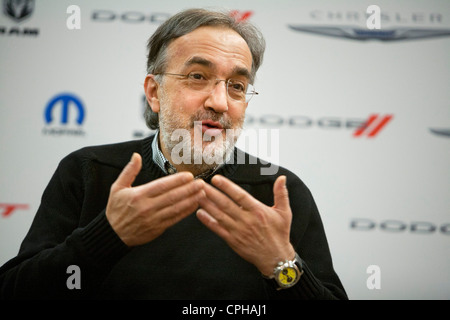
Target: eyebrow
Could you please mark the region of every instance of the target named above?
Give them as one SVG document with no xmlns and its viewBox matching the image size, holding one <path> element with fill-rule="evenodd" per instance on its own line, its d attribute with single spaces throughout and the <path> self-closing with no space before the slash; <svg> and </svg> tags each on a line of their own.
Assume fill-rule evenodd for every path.
<svg viewBox="0 0 450 320">
<path fill-rule="evenodd" d="M 185 67 L 189 67 L 193 65 L 199 65 L 210 68 L 211 69 L 215 69 L 215 64 L 209 60 L 206 59 L 201 57 L 195 56 L 185 62 Z M 248 69 L 243 67 L 242 67 L 237 66 L 233 68 L 232 73 L 233 75 L 237 75 L 246 77 L 247 79 L 251 79 L 251 75 Z"/>
<path fill-rule="evenodd" d="M 196 56 L 194 56 L 184 63 L 185 67 L 189 67 L 193 65 L 201 65 L 210 68 L 214 68 L 214 64 L 210 61 L 204 58 Z"/>
</svg>

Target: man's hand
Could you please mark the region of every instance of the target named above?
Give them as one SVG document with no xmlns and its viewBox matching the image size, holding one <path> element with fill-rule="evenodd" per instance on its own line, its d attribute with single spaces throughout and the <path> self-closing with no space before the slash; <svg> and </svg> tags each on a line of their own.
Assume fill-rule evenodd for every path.
<svg viewBox="0 0 450 320">
<path fill-rule="evenodd" d="M 273 189 L 274 197 L 274 205 L 269 207 L 254 198 L 244 190 L 223 176 L 216 175 L 212 180 L 212 184 L 220 190 L 205 183 L 204 188 L 207 196 L 200 199 L 201 208 L 197 212 L 197 217 L 210 229 L 224 239 L 231 248 L 243 258 L 257 267 L 262 274 L 271 275 L 278 262 L 293 259 L 296 253 L 290 242 L 290 229 L 292 218 L 285 176 L 281 176 L 275 181 Z"/>
<path fill-rule="evenodd" d="M 162 234 L 166 229 L 175 224 L 196 210 L 200 199 L 204 197 L 203 185 L 206 184 L 201 180 L 194 180 L 192 173 L 184 172 L 168 176 L 137 187 L 131 186 L 142 167 L 142 159 L 140 155 L 135 153 L 116 181 L 112 184 L 106 210 L 106 216 L 112 227 L 125 244 L 129 246 L 134 246 L 150 242 Z"/>
</svg>

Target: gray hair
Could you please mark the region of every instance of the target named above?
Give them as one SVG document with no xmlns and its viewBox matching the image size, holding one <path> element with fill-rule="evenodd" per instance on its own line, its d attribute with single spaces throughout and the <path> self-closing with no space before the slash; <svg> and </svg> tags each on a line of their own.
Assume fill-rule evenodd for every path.
<svg viewBox="0 0 450 320">
<path fill-rule="evenodd" d="M 153 35 L 149 39 L 147 47 L 148 51 L 147 68 L 147 73 L 151 74 L 164 73 L 167 66 L 167 49 L 170 43 L 177 38 L 187 34 L 202 26 L 209 26 L 226 27 L 231 29 L 238 33 L 246 42 L 252 55 L 252 59 L 251 82 L 253 83 L 257 72 L 262 63 L 265 47 L 265 41 L 260 31 L 253 25 L 246 21 L 238 21 L 229 13 L 214 11 L 203 9 L 188 9 L 173 16 L 160 25 Z M 150 129 L 155 130 L 159 128 L 159 120 L 158 113 L 153 112 L 147 101 L 147 104 L 144 116 L 147 125 Z M 158 77 L 158 80 L 162 79 Z"/>
</svg>

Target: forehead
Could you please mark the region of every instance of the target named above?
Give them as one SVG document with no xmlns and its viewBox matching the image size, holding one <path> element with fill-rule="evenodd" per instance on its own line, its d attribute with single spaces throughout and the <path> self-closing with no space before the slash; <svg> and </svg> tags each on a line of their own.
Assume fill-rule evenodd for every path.
<svg viewBox="0 0 450 320">
<path fill-rule="evenodd" d="M 252 58 L 250 50 L 246 42 L 238 33 L 231 29 L 222 27 L 201 27 L 187 34 L 176 39 L 169 44 L 168 51 L 169 56 L 168 63 L 168 70 L 180 72 L 177 68 L 185 68 L 188 62 L 194 58 L 199 57 L 211 62 L 210 67 L 220 72 L 225 72 L 238 68 L 245 68 L 250 71 L 252 64 Z"/>
</svg>

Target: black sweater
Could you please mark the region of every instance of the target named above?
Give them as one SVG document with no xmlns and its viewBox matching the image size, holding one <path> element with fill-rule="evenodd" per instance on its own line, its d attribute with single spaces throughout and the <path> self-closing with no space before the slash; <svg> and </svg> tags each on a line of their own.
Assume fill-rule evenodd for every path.
<svg viewBox="0 0 450 320">
<path fill-rule="evenodd" d="M 69 155 L 62 160 L 43 194 L 40 206 L 29 231 L 22 244 L 18 255 L 0 268 L 0 299 L 28 298 L 187 299 L 265 299 L 288 298 L 311 299 L 347 299 L 346 295 L 339 279 L 333 269 L 330 253 L 320 216 L 309 190 L 297 176 L 281 167 L 275 175 L 261 175 L 260 170 L 264 165 L 245 153 L 245 164 L 241 159 L 242 151 L 236 150 L 234 163 L 224 165 L 217 173 L 226 176 L 266 205 L 273 205 L 273 183 L 279 175 L 287 175 L 287 184 L 293 216 L 291 235 L 291 242 L 302 259 L 305 272 L 297 285 L 290 289 L 277 291 L 262 277 L 257 268 L 245 261 L 230 249 L 225 242 L 201 223 L 193 214 L 165 231 L 160 237 L 144 245 L 131 248 L 127 247 L 116 234 L 107 221 L 105 211 L 111 185 L 128 162 L 133 152 L 141 153 L 143 160 L 143 167 L 133 185 L 143 184 L 163 176 L 162 170 L 152 161 L 151 137 L 141 140 L 109 145 L 83 148 Z M 68 289 L 66 282 L 72 273 L 66 269 L 72 265 L 78 266 L 80 271 L 81 289 Z"/>
</svg>

